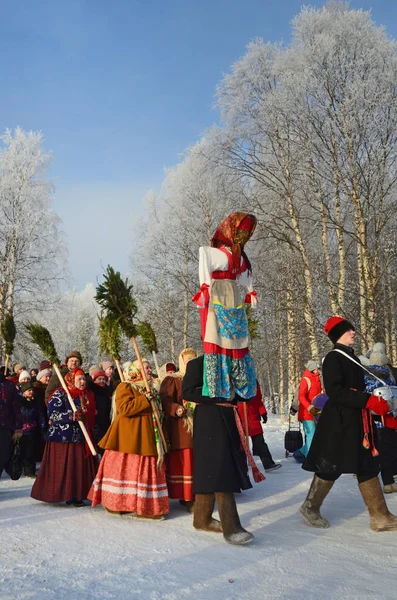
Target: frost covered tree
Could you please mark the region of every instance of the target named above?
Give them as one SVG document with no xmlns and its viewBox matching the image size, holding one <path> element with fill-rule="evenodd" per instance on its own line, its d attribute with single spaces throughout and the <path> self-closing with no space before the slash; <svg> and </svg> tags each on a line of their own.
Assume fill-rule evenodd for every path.
<svg viewBox="0 0 397 600">
<path fill-rule="evenodd" d="M 57 300 L 56 293 L 59 283 L 65 277 L 66 251 L 60 228 L 60 220 L 52 208 L 52 187 L 46 178 L 46 173 L 51 157 L 44 152 L 42 145 L 43 140 L 41 133 L 25 132 L 18 127 L 14 132 L 7 130 L 0 138 L 0 321 L 5 313 L 13 311 L 17 321 L 34 310 L 47 311 Z"/>
<path fill-rule="evenodd" d="M 376 26 L 367 11 L 352 10 L 343 2 L 330 2 L 320 9 L 305 7 L 293 21 L 290 45 L 264 43 L 260 38 L 249 44 L 245 55 L 235 63 L 216 89 L 222 124 L 209 130 L 201 141 L 187 152 L 180 164 L 166 174 L 162 193 L 156 200 L 156 218 L 147 220 L 141 265 L 148 278 L 157 285 L 147 287 L 153 307 L 167 306 L 164 338 L 173 339 L 173 348 L 198 330 L 198 317 L 188 307 L 188 299 L 197 284 L 197 247 L 208 241 L 218 222 L 230 212 L 245 209 L 257 216 L 259 225 L 249 248 L 260 302 L 257 314 L 259 338 L 254 343 L 255 360 L 269 396 L 279 393 L 282 409 L 291 397 L 304 364 L 311 357 L 320 358 L 330 347 L 321 327 L 331 312 L 344 315 L 357 325 L 362 352 L 376 341 L 385 340 L 391 360 L 397 362 L 396 315 L 397 298 L 396 271 L 397 193 L 396 189 L 397 75 L 396 42 L 388 37 L 384 28 Z"/>
</svg>

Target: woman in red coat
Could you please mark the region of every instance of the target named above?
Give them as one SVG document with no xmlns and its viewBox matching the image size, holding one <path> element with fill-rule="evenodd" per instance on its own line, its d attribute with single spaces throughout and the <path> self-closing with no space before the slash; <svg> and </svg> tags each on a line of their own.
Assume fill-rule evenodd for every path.
<svg viewBox="0 0 397 600">
<path fill-rule="evenodd" d="M 314 417 L 316 408 L 312 404 L 313 399 L 322 392 L 322 384 L 320 378 L 321 366 L 316 360 L 310 360 L 306 363 L 304 372 L 300 382 L 298 395 L 299 403 L 298 420 L 302 423 L 305 436 L 305 442 L 303 446 L 294 452 L 294 458 L 299 462 L 303 462 L 309 452 L 316 426 L 316 421 Z"/>
<path fill-rule="evenodd" d="M 238 408 L 245 432 L 247 430 L 245 420 L 244 403 L 246 407 L 248 426 L 248 433 L 252 441 L 252 451 L 253 455 L 259 456 L 266 472 L 270 472 L 279 469 L 282 465 L 274 462 L 272 456 L 263 436 L 261 416 L 264 424 L 267 422 L 267 411 L 263 403 L 261 390 L 258 380 L 256 395 L 247 402 L 238 404 Z"/>
</svg>

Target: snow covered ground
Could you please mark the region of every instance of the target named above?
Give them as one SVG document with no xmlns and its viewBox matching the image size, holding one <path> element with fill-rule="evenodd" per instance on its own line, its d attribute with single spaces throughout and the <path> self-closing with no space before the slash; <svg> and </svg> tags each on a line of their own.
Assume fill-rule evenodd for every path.
<svg viewBox="0 0 397 600">
<path fill-rule="evenodd" d="M 275 460 L 282 462 L 283 468 L 267 475 L 266 480 L 237 497 L 242 524 L 255 535 L 255 541 L 248 546 L 236 547 L 227 544 L 221 535 L 194 531 L 191 517 L 172 500 L 170 516 L 163 522 L 138 522 L 130 518 L 110 516 L 100 507 L 79 509 L 70 507 L 45 505 L 29 498 L 32 480 L 23 478 L 14 483 L 3 475 L 0 480 L 0 600 L 30 599 L 47 600 L 147 599 L 184 600 L 188 598 L 212 600 L 235 599 L 329 600 L 364 599 L 389 600 L 396 598 L 397 532 L 374 533 L 369 530 L 368 516 L 353 476 L 343 476 L 334 487 L 324 505 L 323 512 L 332 525 L 328 530 L 312 530 L 300 518 L 298 509 L 307 492 L 311 475 L 303 471 L 293 458 L 285 458 L 283 445 L 284 429 L 277 418 L 270 418 L 270 423 L 264 427 L 265 435 Z M 392 512 L 397 513 L 397 494 L 387 497 Z"/>
</svg>

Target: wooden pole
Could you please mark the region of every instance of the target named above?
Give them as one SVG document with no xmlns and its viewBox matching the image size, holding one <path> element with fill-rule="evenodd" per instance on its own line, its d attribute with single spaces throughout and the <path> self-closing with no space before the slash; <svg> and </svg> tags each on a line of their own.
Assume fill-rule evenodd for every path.
<svg viewBox="0 0 397 600">
<path fill-rule="evenodd" d="M 246 439 L 248 447 L 249 447 L 249 430 L 248 426 L 247 409 L 246 402 L 244 402 L 243 405 L 244 420 L 245 430 Z"/>
<path fill-rule="evenodd" d="M 58 365 L 54 362 L 53 368 L 58 377 L 61 384 L 68 398 L 68 400 L 73 411 L 76 412 L 77 410 L 76 406 L 70 393 L 67 387 L 63 377 L 59 369 Z M 81 429 L 85 439 L 88 445 L 93 456 L 97 456 L 97 453 L 89 435 L 86 428 L 84 423 L 81 421 L 77 421 Z"/>
<path fill-rule="evenodd" d="M 153 399 L 149 399 L 152 411 L 155 416 L 161 440 L 163 445 L 163 449 L 166 454 L 167 451 L 167 444 L 160 420 L 160 416 L 158 412 L 157 407 Z M 150 394 L 151 392 L 144 368 L 141 356 L 135 337 L 131 339 L 137 359 L 139 363 L 147 393 Z"/>
<path fill-rule="evenodd" d="M 4 374 L 4 378 L 8 377 L 7 376 L 7 374 L 8 366 L 10 357 L 7 353 L 6 355 L 5 366 Z"/>
<path fill-rule="evenodd" d="M 120 379 L 121 382 L 123 382 L 125 381 L 121 368 L 120 363 L 118 358 L 114 357 L 113 357 Z"/>
</svg>

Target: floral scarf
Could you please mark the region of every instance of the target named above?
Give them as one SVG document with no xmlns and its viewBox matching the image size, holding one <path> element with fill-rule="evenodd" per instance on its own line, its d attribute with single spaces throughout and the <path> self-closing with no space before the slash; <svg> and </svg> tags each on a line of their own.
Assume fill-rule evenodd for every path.
<svg viewBox="0 0 397 600">
<path fill-rule="evenodd" d="M 245 253 L 244 248 L 245 244 L 252 236 L 255 230 L 257 222 L 256 217 L 250 214 L 237 212 L 229 215 L 225 220 L 220 223 L 211 240 L 211 246 L 217 248 L 224 246 L 229 247 L 232 253 L 233 261 L 235 268 L 239 268 L 242 255 L 250 272 L 251 266 L 248 258 Z"/>
<path fill-rule="evenodd" d="M 85 375 L 84 371 L 80 368 L 76 368 L 65 374 L 64 379 L 69 392 L 73 399 L 79 399 L 81 407 L 81 410 L 86 416 L 85 424 L 90 437 L 94 445 L 93 434 L 96 410 L 95 399 L 93 392 L 86 387 L 82 390 L 77 389 L 75 386 L 75 379 L 77 375 Z M 86 456 L 91 456 L 91 452 L 86 442 L 85 441 L 87 451 Z"/>
</svg>

